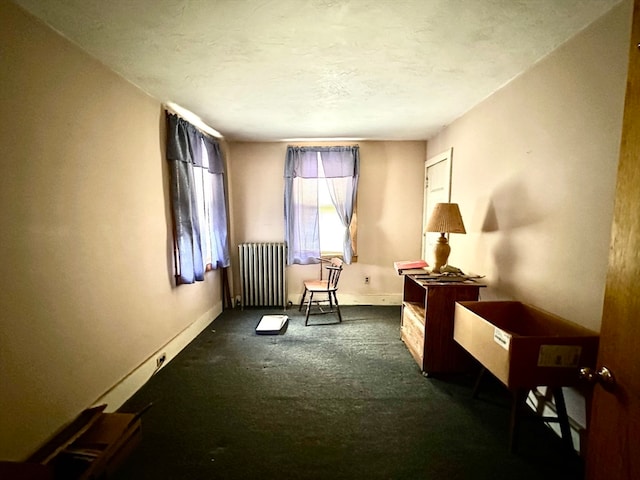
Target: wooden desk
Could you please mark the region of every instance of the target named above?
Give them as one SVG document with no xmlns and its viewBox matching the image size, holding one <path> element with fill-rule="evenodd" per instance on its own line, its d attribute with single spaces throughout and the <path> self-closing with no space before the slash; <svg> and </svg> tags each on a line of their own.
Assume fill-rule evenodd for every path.
<svg viewBox="0 0 640 480">
<path fill-rule="evenodd" d="M 477 301 L 479 296 L 479 289 L 485 285 L 469 282 L 448 282 L 438 283 L 431 281 L 421 281 L 414 275 L 404 275 L 404 282 L 401 327 L 401 338 L 425 375 L 468 371 L 473 366 L 473 361 L 469 354 L 453 340 L 453 334 L 455 301 Z"/>
</svg>

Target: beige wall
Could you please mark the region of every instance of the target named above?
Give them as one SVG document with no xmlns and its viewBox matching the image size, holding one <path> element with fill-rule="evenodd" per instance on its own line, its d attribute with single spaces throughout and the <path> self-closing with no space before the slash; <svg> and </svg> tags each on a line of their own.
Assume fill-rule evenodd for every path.
<svg viewBox="0 0 640 480">
<path fill-rule="evenodd" d="M 340 279 L 340 301 L 344 304 L 401 304 L 402 279 L 393 271 L 393 261 L 420 258 L 423 177 L 426 143 L 421 141 L 409 142 L 379 142 L 364 141 L 356 143 L 360 146 L 361 165 L 358 195 L 358 261 L 346 267 Z M 237 265 L 237 243 L 284 240 L 284 165 L 287 143 L 233 143 L 229 145 L 231 162 L 231 200 L 233 211 L 233 223 L 232 254 Z M 319 274 L 319 267 L 294 265 L 287 268 L 287 275 L 289 299 L 295 303 L 300 301 L 303 278 L 316 278 Z M 370 276 L 370 285 L 364 285 L 364 276 Z M 329 143 L 316 142 L 312 145 L 329 145 Z M 336 142 L 335 144 L 350 144 L 354 142 Z M 236 280 L 235 293 L 240 292 Z"/>
<path fill-rule="evenodd" d="M 210 273 L 203 284 L 172 288 L 171 232 L 168 207 L 167 172 L 163 158 L 164 126 L 162 106 L 8 2 L 0 2 L 0 55 L 3 73 L 0 77 L 0 104 L 5 126 L 0 131 L 1 158 L 0 193 L 2 285 L 0 289 L 0 379 L 0 459 L 21 459 L 63 424 L 73 418 L 197 319 L 212 319 L 221 306 L 218 273 Z"/>
<path fill-rule="evenodd" d="M 449 126 L 428 144 L 428 156 L 453 146 L 452 201 L 459 203 L 468 235 L 451 235 L 451 264 L 485 275 L 489 288 L 482 292 L 483 299 L 513 299 L 532 304 L 592 329 L 599 330 L 601 321 L 624 101 L 632 3 L 627 0 L 528 71 Z M 565 391 L 569 416 L 582 428 L 586 425 L 585 401 L 576 391 Z M 574 445 L 579 446 L 580 436 L 574 431 Z"/>
<path fill-rule="evenodd" d="M 591 328 L 599 329 L 602 309 L 625 90 L 631 2 L 626 1 L 525 73 L 452 124 L 427 144 L 429 156 L 453 146 L 452 201 L 459 203 L 468 235 L 452 235 L 451 263 L 487 275 L 487 297 L 512 298 L 533 304 Z"/>
</svg>

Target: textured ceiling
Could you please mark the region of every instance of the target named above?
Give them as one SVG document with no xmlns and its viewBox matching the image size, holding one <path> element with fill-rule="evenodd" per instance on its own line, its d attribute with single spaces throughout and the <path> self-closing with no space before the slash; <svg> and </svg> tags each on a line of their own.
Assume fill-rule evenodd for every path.
<svg viewBox="0 0 640 480">
<path fill-rule="evenodd" d="M 173 102 L 194 112 L 228 139 L 265 141 L 298 138 L 427 139 L 474 106 L 616 5 L 618 0 L 105 0 L 13 0 L 118 73 L 162 102 Z"/>
</svg>

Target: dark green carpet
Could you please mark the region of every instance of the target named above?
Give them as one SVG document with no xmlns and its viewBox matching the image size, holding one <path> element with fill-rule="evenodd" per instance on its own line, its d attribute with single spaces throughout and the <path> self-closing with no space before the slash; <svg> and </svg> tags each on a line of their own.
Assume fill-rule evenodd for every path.
<svg viewBox="0 0 640 480">
<path fill-rule="evenodd" d="M 153 406 L 143 417 L 143 442 L 118 472 L 117 479 L 442 479 L 581 479 L 581 463 L 577 456 L 563 451 L 559 439 L 539 422 L 523 422 L 518 453 L 508 454 L 509 396 L 496 382 L 489 382 L 480 399 L 471 399 L 472 375 L 442 379 L 424 378 L 399 337 L 400 307 L 343 307 L 343 324 L 304 326 L 304 317 L 294 308 L 287 311 L 291 321 L 285 335 L 259 337 L 253 330 L 263 314 L 283 313 L 277 310 L 227 310 L 124 405 L 120 411 L 136 412 L 152 401 Z M 335 321 L 333 315 L 313 317 L 314 323 Z"/>
</svg>

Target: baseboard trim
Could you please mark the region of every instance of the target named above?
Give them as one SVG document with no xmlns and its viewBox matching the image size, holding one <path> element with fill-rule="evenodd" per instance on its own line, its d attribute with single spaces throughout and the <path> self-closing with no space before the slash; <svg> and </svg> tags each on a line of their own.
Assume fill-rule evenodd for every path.
<svg viewBox="0 0 640 480">
<path fill-rule="evenodd" d="M 222 305 L 220 301 L 211 309 L 179 333 L 167 343 L 159 348 L 137 367 L 95 401 L 94 405 L 107 404 L 105 411 L 110 412 L 116 411 L 120 407 L 158 371 L 165 366 L 183 349 L 194 339 L 216 318 L 222 313 Z M 162 354 L 167 355 L 162 366 L 158 368 L 156 359 Z"/>
<path fill-rule="evenodd" d="M 402 303 L 402 293 L 392 294 L 367 295 L 342 293 L 338 292 L 338 299 L 341 306 L 358 305 L 391 306 L 400 306 Z M 300 304 L 301 295 L 295 296 L 289 296 L 289 301 L 294 307 Z"/>
</svg>

